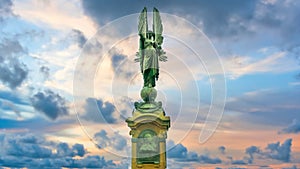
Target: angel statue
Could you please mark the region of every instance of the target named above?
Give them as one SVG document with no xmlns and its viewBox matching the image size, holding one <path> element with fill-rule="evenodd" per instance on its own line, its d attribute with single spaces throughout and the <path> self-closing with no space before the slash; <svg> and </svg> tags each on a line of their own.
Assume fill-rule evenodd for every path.
<svg viewBox="0 0 300 169">
<path fill-rule="evenodd" d="M 159 12 L 155 7 L 153 10 L 153 31 L 148 30 L 147 15 L 147 11 L 146 6 L 140 14 L 138 28 L 140 38 L 139 43 L 139 50 L 137 53 L 137 57 L 135 60 L 136 62 L 140 62 L 140 66 L 143 77 L 144 83 L 141 95 L 144 101 L 153 101 L 156 96 L 156 91 L 154 88 L 156 85 L 156 80 L 158 80 L 159 74 L 159 65 L 158 61 L 167 61 L 167 57 L 164 55 L 166 54 L 162 48 L 163 38 L 162 34 L 163 28 L 160 15 L 159 16 Z"/>
</svg>

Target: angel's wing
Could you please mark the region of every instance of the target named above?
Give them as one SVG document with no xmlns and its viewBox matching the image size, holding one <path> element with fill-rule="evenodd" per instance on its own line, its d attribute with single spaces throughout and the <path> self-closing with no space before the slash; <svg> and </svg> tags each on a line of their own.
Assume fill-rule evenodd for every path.
<svg viewBox="0 0 300 169">
<path fill-rule="evenodd" d="M 146 38 L 146 34 L 148 30 L 147 17 L 147 10 L 145 6 L 141 13 L 139 17 L 139 22 L 138 27 L 139 35 L 143 37 L 144 38 Z"/>
<path fill-rule="evenodd" d="M 162 38 L 163 27 L 161 19 L 159 12 L 155 7 L 153 10 L 153 31 L 155 35 L 155 40 L 160 46 L 162 43 L 162 42 L 163 36 Z"/>
<path fill-rule="evenodd" d="M 147 15 L 147 10 L 145 6 L 141 13 L 139 17 L 138 30 L 140 36 L 140 40 L 139 44 L 140 44 L 139 50 L 137 54 L 137 59 L 136 57 L 135 62 L 140 62 L 141 71 L 143 74 L 143 68 L 144 52 L 144 41 L 146 38 L 147 32 L 148 32 Z"/>
</svg>

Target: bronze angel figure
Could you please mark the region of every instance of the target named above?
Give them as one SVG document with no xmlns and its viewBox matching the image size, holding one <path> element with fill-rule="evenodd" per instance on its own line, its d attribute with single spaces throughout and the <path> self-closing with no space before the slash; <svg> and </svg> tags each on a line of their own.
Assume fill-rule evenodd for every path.
<svg viewBox="0 0 300 169">
<path fill-rule="evenodd" d="M 159 65 L 158 61 L 167 61 L 167 57 L 164 55 L 166 54 L 162 48 L 163 38 L 162 34 L 163 28 L 160 15 L 159 16 L 159 12 L 155 7 L 153 10 L 153 31 L 148 30 L 147 15 L 147 11 L 146 7 L 145 7 L 140 14 L 138 28 L 140 38 L 139 45 L 139 50 L 137 53 L 137 57 L 139 57 L 135 59 L 136 62 L 140 62 L 141 71 L 143 75 L 144 83 L 144 87 L 146 87 L 150 88 L 155 87 L 155 83 L 159 76 Z"/>
</svg>

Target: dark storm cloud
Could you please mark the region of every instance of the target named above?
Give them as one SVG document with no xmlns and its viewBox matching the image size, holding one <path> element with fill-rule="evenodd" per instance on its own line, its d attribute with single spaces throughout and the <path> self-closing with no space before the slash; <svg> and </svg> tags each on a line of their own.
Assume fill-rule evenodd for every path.
<svg viewBox="0 0 300 169">
<path fill-rule="evenodd" d="M 78 42 L 78 46 L 81 48 L 82 48 L 87 40 L 87 39 L 81 31 L 76 29 L 72 29 L 72 31 L 71 35 L 75 40 L 76 41 Z"/>
<path fill-rule="evenodd" d="M 66 106 L 66 101 L 63 97 L 56 93 L 50 90 L 46 90 L 46 91 L 37 93 L 32 97 L 31 98 L 32 105 L 35 109 L 36 110 L 42 113 L 52 120 L 54 120 L 58 118 L 60 116 L 64 116 L 69 114 L 67 104 Z"/>
<path fill-rule="evenodd" d="M 25 64 L 19 61 L 19 57 L 27 53 L 26 52 L 25 50 L 17 40 L 9 39 L 3 39 L 0 44 L 0 81 L 5 84 L 9 86 L 11 89 L 15 89 L 16 87 L 20 86 L 27 77 L 28 73 L 28 70 Z"/>
<path fill-rule="evenodd" d="M 114 105 L 108 101 L 104 102 L 100 99 L 99 99 L 90 98 L 86 99 L 85 109 L 84 115 L 81 117 L 89 121 L 100 123 L 116 123 L 117 121 L 118 120 L 114 117 L 114 113 L 116 109 Z"/>
<path fill-rule="evenodd" d="M 125 149 L 127 144 L 127 140 L 121 135 L 116 132 L 111 136 L 108 136 L 107 132 L 105 130 L 101 130 L 101 131 L 97 133 L 94 135 L 94 139 L 95 139 L 99 148 L 105 148 L 109 146 L 119 151 L 121 151 Z"/>
<path fill-rule="evenodd" d="M 300 132 L 300 122 L 296 119 L 294 119 L 293 122 L 281 131 L 278 133 L 295 133 L 295 134 Z"/>
<path fill-rule="evenodd" d="M 0 134 L 0 144 L 1 148 L 0 153 L 0 166 L 4 167 L 19 168 L 24 168 L 22 167 L 31 168 L 93 168 L 119 168 L 122 166 L 119 166 L 110 161 L 105 160 L 104 157 L 98 156 L 90 156 L 86 151 L 83 145 L 77 143 L 73 145 L 68 144 L 63 142 L 58 142 L 48 141 L 41 135 L 38 136 L 36 135 L 26 133 L 22 134 Z"/>
</svg>

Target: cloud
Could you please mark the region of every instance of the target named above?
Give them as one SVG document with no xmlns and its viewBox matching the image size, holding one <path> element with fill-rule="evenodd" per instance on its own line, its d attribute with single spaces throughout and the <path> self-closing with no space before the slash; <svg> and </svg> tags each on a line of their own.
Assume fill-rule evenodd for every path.
<svg viewBox="0 0 300 169">
<path fill-rule="evenodd" d="M 248 34 L 252 32 L 251 27 L 247 25 L 252 18 L 253 18 L 253 14 L 255 10 L 255 6 L 257 1 L 245 2 L 240 1 L 236 0 L 232 0 L 230 5 L 224 2 L 220 3 L 216 0 L 208 2 L 203 1 L 195 1 L 197 0 L 191 2 L 180 4 L 186 8 L 182 10 L 178 10 L 180 9 L 179 3 L 176 5 L 177 11 L 182 11 L 178 13 L 188 16 L 192 19 L 193 23 L 197 23 L 201 25 L 205 33 L 206 33 L 211 37 L 222 37 L 237 36 L 243 34 Z"/>
<path fill-rule="evenodd" d="M 52 150 L 48 148 L 43 146 L 38 145 L 46 141 L 42 138 L 38 138 L 35 136 L 31 134 L 21 135 L 4 135 L 6 134 L 2 135 L 3 139 L 2 138 L 1 144 L 3 148 L 0 154 L 4 154 L 10 156 L 20 157 L 37 158 L 50 158 L 52 154 Z"/>
<path fill-rule="evenodd" d="M 112 136 L 108 136 L 106 131 L 104 130 L 100 130 L 102 131 L 98 132 L 94 135 L 94 139 L 95 139 L 99 148 L 102 148 L 111 147 L 118 151 L 126 150 L 125 149 L 127 145 L 127 141 L 126 138 L 125 138 L 117 132 L 113 133 L 113 135 Z"/>
<path fill-rule="evenodd" d="M 292 143 L 292 139 L 286 139 L 285 142 L 280 145 L 280 142 L 274 143 L 270 143 L 266 148 L 267 152 L 264 153 L 266 156 L 272 159 L 275 159 L 284 162 L 290 162 L 291 147 Z"/>
<path fill-rule="evenodd" d="M 122 61 L 126 58 L 126 56 L 121 54 L 114 54 L 114 56 L 113 54 L 111 58 L 112 64 L 112 66 L 115 72 L 116 72 L 117 69 L 118 71 L 118 67 Z"/>
<path fill-rule="evenodd" d="M 82 31 L 76 29 L 72 29 L 72 31 L 71 35 L 74 39 L 74 40 L 78 42 L 78 46 L 81 48 L 82 48 L 87 40 L 87 39 L 83 33 L 84 32 L 80 32 Z"/>
<path fill-rule="evenodd" d="M 290 167 L 285 167 L 281 169 L 298 169 L 296 165 L 294 165 Z"/>
<path fill-rule="evenodd" d="M 167 152 L 168 159 L 169 158 L 174 158 L 183 159 L 187 157 L 188 150 L 187 149 L 187 148 L 180 143 L 176 145 L 175 146 L 174 140 L 173 142 L 172 140 L 168 142 L 168 147 L 172 148 Z"/>
<path fill-rule="evenodd" d="M 7 118 L 11 119 L 13 118 L 17 118 L 18 120 L 23 119 L 22 114 L 22 112 L 27 112 L 28 109 L 31 108 L 30 102 L 29 104 L 26 97 L 18 92 L 12 91 L 4 91 L 0 90 L 0 111 L 3 110 L 0 115 L 0 119 Z M 13 111 L 16 114 L 12 114 Z"/>
<path fill-rule="evenodd" d="M 217 167 L 214 169 L 246 169 L 248 168 L 237 167 L 223 168 Z"/>
<path fill-rule="evenodd" d="M 128 1 L 118 1 L 115 0 L 108 3 L 106 3 L 102 1 L 94 1 L 96 2 L 90 1 L 81 1 L 84 11 L 84 13 L 88 15 L 89 16 L 100 25 L 110 20 L 130 14 L 140 12 L 142 8 L 143 3 L 141 1 L 137 1 L 129 3 Z"/>
<path fill-rule="evenodd" d="M 12 102 L 16 104 L 21 104 L 25 105 L 29 104 L 23 99 L 25 98 L 20 97 L 20 94 L 18 93 L 16 93 L 12 91 L 6 91 L 0 90 L 0 99 L 3 100 L 1 99 L 6 100 Z"/>
<path fill-rule="evenodd" d="M 171 159 L 175 159 L 176 161 L 183 162 L 196 162 L 206 164 L 218 164 L 222 163 L 222 161 L 221 159 L 216 157 L 217 158 L 210 157 L 209 155 L 201 154 L 200 155 L 195 152 L 189 152 L 187 148 L 180 143 L 175 145 L 174 141 L 170 140 L 172 141 L 168 141 L 167 146 L 168 151 L 167 152 L 167 157 Z"/>
<path fill-rule="evenodd" d="M 94 155 L 94 156 L 88 154 L 85 149 L 83 145 L 77 143 L 71 146 L 69 144 L 62 142 L 57 142 L 49 141 L 42 135 L 37 136 L 37 135 L 27 133 L 15 134 L 8 134 L 0 133 L 0 143 L 1 147 L 0 154 L 0 164 L 2 167 L 21 168 L 25 167 L 28 168 L 117 168 L 121 168 L 110 160 L 107 160 L 103 157 Z"/>
<path fill-rule="evenodd" d="M 0 108 L 4 110 L 10 110 L 14 112 L 15 112 L 15 114 L 19 117 L 21 117 L 20 111 L 18 107 L 12 102 L 11 101 L 3 100 L 0 99 Z"/>
<path fill-rule="evenodd" d="M 100 99 L 89 98 L 87 99 L 86 100 L 84 116 L 83 114 L 82 118 L 90 121 L 100 123 L 116 123 L 117 121 L 118 120 L 114 117 L 115 107 L 112 103 L 108 102 L 109 101 L 104 102 Z"/>
<path fill-rule="evenodd" d="M 175 0 L 171 4 L 164 1 L 148 2 L 135 1 L 134 3 L 128 3 L 128 1 L 124 1 L 120 2 L 115 0 L 108 3 L 100 1 L 82 1 L 82 5 L 85 13 L 95 20 L 99 25 L 111 20 L 131 14 L 140 12 L 144 6 L 151 7 L 147 9 L 151 11 L 153 6 L 157 7 L 160 11 L 183 16 L 189 19 L 194 23 L 201 26 L 210 37 L 225 37 L 243 35 L 248 34 L 253 35 L 254 32 L 259 33 L 266 30 L 277 31 L 281 33 L 277 36 L 283 36 L 289 34 L 296 34 L 298 30 L 293 18 L 296 18 L 300 14 L 296 8 L 300 6 L 298 2 L 279 1 L 274 1 L 274 3 L 264 3 L 267 1 L 245 1 L 231 0 L 230 5 L 224 2 L 220 2 L 216 0 L 210 1 L 200 1 L 194 0 L 186 2 L 186 1 Z M 292 32 L 288 32 L 289 29 Z"/>
<path fill-rule="evenodd" d="M 57 153 L 56 155 L 60 157 L 68 157 L 66 156 L 73 157 L 78 156 L 82 157 L 84 156 L 86 152 L 83 145 L 81 144 L 77 144 L 79 143 L 74 144 L 72 148 L 71 149 L 67 143 L 59 143 L 57 146 Z"/>
<path fill-rule="evenodd" d="M 147 9 L 151 12 L 153 6 L 157 7 L 161 12 L 166 12 L 170 13 L 183 15 L 193 19 L 193 21 L 197 23 L 201 22 L 204 26 L 204 30 L 211 34 L 218 36 L 226 34 L 232 35 L 242 30 L 246 31 L 247 27 L 241 23 L 237 22 L 246 19 L 250 19 L 252 14 L 254 10 L 256 1 L 247 2 L 235 0 L 232 0 L 230 4 L 225 3 L 217 1 L 198 1 L 194 0 L 186 2 L 186 1 L 175 0 L 170 4 L 165 1 L 147 2 L 138 1 L 134 1 L 134 3 L 128 3 L 128 1 L 124 1 L 120 2 L 115 0 L 108 3 L 94 1 L 82 1 L 82 5 L 86 14 L 90 16 L 99 24 L 103 24 L 108 20 L 112 20 L 129 14 L 138 13 L 142 10 L 144 6 L 151 7 Z M 230 19 L 235 15 L 239 20 L 233 23 Z"/>
<path fill-rule="evenodd" d="M 300 2 L 296 1 L 272 1 L 272 2 L 261 0 L 246 1 L 230 0 L 230 3 L 224 2 L 220 2 L 216 0 L 210 1 L 199 1 L 195 0 L 187 1 L 174 0 L 171 4 L 166 1 L 134 1 L 134 3 L 125 0 L 121 2 L 114 0 L 108 3 L 100 1 L 81 1 L 84 12 L 94 20 L 98 25 L 102 25 L 120 17 L 135 13 L 139 13 L 144 6 L 148 7 L 148 11 L 151 11 L 153 6 L 157 7 L 161 12 L 173 14 L 185 18 L 201 29 L 214 43 L 219 52 L 222 56 L 233 55 L 245 55 L 245 53 L 252 53 L 249 57 L 253 58 L 257 56 L 253 51 L 257 51 L 262 48 L 269 47 L 273 47 L 277 49 L 281 52 L 286 52 L 286 56 L 291 58 L 290 61 L 283 62 L 283 69 L 280 64 L 284 59 L 277 59 L 276 63 L 273 61 L 265 67 L 261 62 L 255 62 L 243 67 L 236 65 L 232 67 L 228 66 L 232 72 L 233 69 L 237 75 L 243 75 L 249 68 L 253 72 L 265 72 L 273 69 L 277 72 L 295 69 L 294 65 L 289 67 L 289 63 L 292 64 L 299 55 L 300 51 L 300 37 L 299 22 L 295 22 L 300 16 L 299 8 Z M 269 57 L 263 61 L 269 61 Z"/>
<path fill-rule="evenodd" d="M 226 158 L 230 160 L 230 164 L 235 165 L 243 165 L 252 164 L 253 159 L 248 159 L 250 158 L 245 157 L 242 159 L 236 159 L 236 160 L 231 156 L 227 156 Z"/>
<path fill-rule="evenodd" d="M 295 134 L 300 132 L 300 122 L 296 119 L 294 119 L 292 123 L 288 126 L 280 131 L 279 133 L 295 133 Z"/>
<path fill-rule="evenodd" d="M 2 20 L 8 16 L 12 15 L 13 14 L 12 9 L 13 4 L 11 0 L 4 0 L 0 1 L 0 24 Z"/>
<path fill-rule="evenodd" d="M 39 70 L 44 76 L 46 78 L 48 78 L 50 73 L 49 74 L 50 68 L 46 66 L 41 66 Z"/>
<path fill-rule="evenodd" d="M 115 75 L 115 80 L 121 80 L 114 83 L 122 83 L 126 78 L 126 81 L 131 80 L 132 80 L 133 76 L 137 71 L 133 65 L 134 64 L 133 59 L 121 52 L 122 50 L 119 51 L 117 48 L 113 48 L 113 49 L 109 51 L 111 62 L 112 69 Z"/>
<path fill-rule="evenodd" d="M 31 117 L 28 118 L 23 115 L 22 118 L 19 118 L 15 120 L 4 117 L 0 117 L 0 128 L 2 131 L 6 131 L 7 133 L 12 132 L 22 132 L 29 131 L 35 134 L 36 135 L 42 135 L 46 133 L 58 133 L 67 128 L 67 129 L 74 128 L 78 127 L 78 124 L 76 120 L 77 119 L 67 118 L 54 121 L 51 121 L 40 116 L 38 117 L 34 116 L 34 114 L 30 113 Z M 68 136 L 71 137 L 75 135 L 68 133 L 67 133 L 63 133 L 64 136 Z"/>
<path fill-rule="evenodd" d="M 259 147 L 255 146 L 251 146 L 247 148 L 246 147 L 245 153 L 249 155 L 250 156 L 250 160 L 249 158 L 248 163 L 250 163 L 250 165 L 253 161 L 255 152 L 256 153 L 260 153 L 261 151 Z"/>
<path fill-rule="evenodd" d="M 225 154 L 226 153 L 225 150 L 226 150 L 225 146 L 222 146 L 218 147 L 218 149 L 219 150 L 221 154 Z"/>
<path fill-rule="evenodd" d="M 75 163 L 74 164 L 70 163 L 65 167 L 76 168 L 113 168 L 117 169 L 118 167 L 117 165 L 112 162 L 114 161 L 108 160 L 110 161 L 106 161 L 104 157 L 96 156 L 87 156 L 86 158 L 75 161 Z"/>
<path fill-rule="evenodd" d="M 65 31 L 69 31 L 73 29 L 79 30 L 83 32 L 87 36 L 92 36 L 96 31 L 94 24 L 90 18 L 84 15 L 81 7 L 77 0 L 73 0 L 69 3 L 65 3 L 52 1 L 14 1 L 14 13 L 24 20 L 32 23 L 43 29 L 53 29 Z"/>
<path fill-rule="evenodd" d="M 227 99 L 226 107 L 225 108 L 225 112 L 234 112 L 237 114 L 234 116 L 228 116 L 232 122 L 232 118 L 236 118 L 237 121 L 245 121 L 254 125 L 260 124 L 265 125 L 280 126 L 289 124 L 292 120 L 299 117 L 300 118 L 299 113 L 300 107 L 298 103 L 300 99 L 300 91 L 297 87 L 293 87 L 288 89 L 275 89 L 261 90 L 250 92 L 248 92 L 241 96 Z M 226 116 L 225 116 L 223 120 L 226 120 Z M 272 116 L 272 118 L 269 117 Z"/>
<path fill-rule="evenodd" d="M 10 140 L 10 144 L 7 145 L 6 150 L 6 154 L 12 156 L 19 157 L 23 157 L 23 156 L 31 158 L 47 158 L 51 157 L 52 154 L 51 149 L 44 147 L 42 147 L 36 144 L 20 144 L 17 142 L 13 140 Z"/>
<path fill-rule="evenodd" d="M 278 51 L 269 54 L 265 54 L 256 58 L 252 56 L 236 56 L 236 55 L 226 58 L 223 63 L 227 76 L 231 79 L 236 79 L 244 75 L 250 75 L 260 73 L 267 73 L 269 72 L 276 73 L 291 72 L 299 69 L 299 65 L 296 63 L 294 58 L 290 57 L 288 52 Z"/>
<path fill-rule="evenodd" d="M 27 54 L 25 50 L 17 40 L 11 39 L 3 39 L 0 44 L 0 70 L 1 74 L 0 75 L 0 81 L 5 84 L 12 89 L 14 89 L 22 84 L 27 77 L 28 73 L 28 71 L 27 66 L 23 63 L 19 61 L 19 59 L 22 55 Z"/>
<path fill-rule="evenodd" d="M 265 158 L 270 159 L 276 160 L 284 162 L 290 162 L 291 156 L 291 151 L 292 139 L 286 139 L 281 145 L 280 142 L 272 143 L 268 144 L 266 148 L 263 150 L 256 146 L 251 146 L 246 149 L 246 154 L 247 154 L 251 157 L 248 159 L 248 163 L 252 163 L 254 159 L 254 154 L 256 154 L 260 156 Z"/>
<path fill-rule="evenodd" d="M 218 157 L 214 158 L 213 158 L 208 155 L 200 155 L 199 158 L 200 163 L 209 164 L 221 164 L 222 162 L 223 161 L 219 158 Z"/>
<path fill-rule="evenodd" d="M 300 74 L 299 72 L 296 76 L 297 77 L 295 78 L 300 80 Z M 300 57 L 299 58 L 300 60 Z"/>
<path fill-rule="evenodd" d="M 274 3 L 266 3 L 269 1 L 261 1 L 261 2 L 257 4 L 255 16 L 255 19 L 263 26 L 277 32 L 278 36 L 281 37 L 280 41 L 283 46 L 290 49 L 299 45 L 300 41 L 299 40 L 299 34 L 300 32 L 298 28 L 300 25 L 299 23 L 295 23 L 294 20 L 300 16 L 299 7 L 300 3 L 295 1 L 296 2 L 288 1 L 274 1 Z"/>
<path fill-rule="evenodd" d="M 244 165 L 249 164 L 243 160 L 233 160 L 231 163 L 231 164 L 236 165 Z"/>
<path fill-rule="evenodd" d="M 61 116 L 64 116 L 69 114 L 69 112 L 68 108 L 66 104 L 66 100 L 63 97 L 56 93 L 50 90 L 46 90 L 46 91 L 37 93 L 32 97 L 30 99 L 35 110 L 36 110 L 42 113 L 52 120 L 54 120 Z"/>
</svg>

